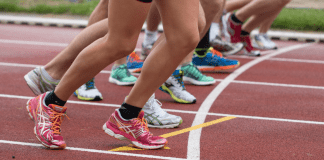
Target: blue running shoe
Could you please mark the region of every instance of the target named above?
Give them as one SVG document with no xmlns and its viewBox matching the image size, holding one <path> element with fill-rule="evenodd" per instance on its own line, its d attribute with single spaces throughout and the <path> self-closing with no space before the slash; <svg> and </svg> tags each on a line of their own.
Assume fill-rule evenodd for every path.
<svg viewBox="0 0 324 160">
<path fill-rule="evenodd" d="M 140 72 L 143 66 L 144 61 L 140 59 L 140 57 L 134 52 L 133 52 L 128 56 L 127 57 L 127 67 L 129 71 L 134 73 L 135 72 Z"/>
<path fill-rule="evenodd" d="M 227 59 L 221 56 L 221 54 L 219 54 L 219 52 L 211 48 L 211 49 L 208 50 L 204 56 L 201 56 L 196 53 L 196 52 L 194 53 L 192 61 L 194 65 L 196 65 L 199 70 L 202 71 L 216 71 L 232 69 L 238 67 L 240 64 L 241 63 L 237 60 L 235 60 Z"/>
</svg>

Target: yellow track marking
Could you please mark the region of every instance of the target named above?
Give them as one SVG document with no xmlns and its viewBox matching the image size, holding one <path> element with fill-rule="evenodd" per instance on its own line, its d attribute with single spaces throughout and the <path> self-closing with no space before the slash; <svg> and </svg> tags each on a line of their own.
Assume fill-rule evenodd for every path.
<svg viewBox="0 0 324 160">
<path fill-rule="evenodd" d="M 205 127 L 219 123 L 230 120 L 235 118 L 237 117 L 233 117 L 229 116 L 230 117 L 225 117 L 208 122 L 202 124 L 187 128 L 177 131 L 161 135 L 161 137 L 167 138 L 170 137 L 185 133 L 190 131 Z M 141 149 L 133 147 L 133 145 L 127 145 L 129 146 L 125 146 L 117 148 L 108 151 L 128 151 L 139 150 L 143 150 L 145 149 Z M 165 147 L 162 149 L 170 149 L 169 147 Z"/>
</svg>

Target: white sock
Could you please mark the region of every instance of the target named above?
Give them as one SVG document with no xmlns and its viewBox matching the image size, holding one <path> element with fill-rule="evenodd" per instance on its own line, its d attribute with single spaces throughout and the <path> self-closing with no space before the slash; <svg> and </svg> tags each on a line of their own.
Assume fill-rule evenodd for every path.
<svg viewBox="0 0 324 160">
<path fill-rule="evenodd" d="M 209 35 L 209 41 L 210 41 L 216 38 L 217 34 L 219 37 L 220 33 L 220 27 L 219 23 L 213 23 L 215 22 L 211 23 L 211 25 Z"/>
<path fill-rule="evenodd" d="M 146 29 L 145 28 L 145 32 L 143 44 L 145 46 L 152 44 L 157 40 L 157 35 L 158 31 L 157 30 L 155 31 L 150 31 Z"/>
<path fill-rule="evenodd" d="M 40 71 L 41 69 L 42 78 L 46 78 L 44 80 L 50 81 L 51 82 L 58 83 L 60 80 L 55 79 L 51 77 L 45 69 L 46 68 L 42 67 L 41 67 Z"/>
</svg>

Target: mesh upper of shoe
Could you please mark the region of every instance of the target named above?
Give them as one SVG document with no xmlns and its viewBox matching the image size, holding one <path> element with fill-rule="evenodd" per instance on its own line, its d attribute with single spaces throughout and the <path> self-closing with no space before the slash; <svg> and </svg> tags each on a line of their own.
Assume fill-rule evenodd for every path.
<svg viewBox="0 0 324 160">
<path fill-rule="evenodd" d="M 194 101 L 196 98 L 187 91 L 186 90 L 183 83 L 182 78 L 182 77 L 177 78 L 173 75 L 171 75 L 166 81 L 165 83 L 168 84 L 173 84 L 171 85 L 165 85 L 170 87 L 167 88 L 170 89 L 175 96 L 180 99 L 182 99 L 188 101 Z"/>
<path fill-rule="evenodd" d="M 155 95 L 153 94 L 148 101 L 147 101 L 142 110 L 144 111 L 144 116 L 148 123 L 151 123 L 155 125 L 160 125 L 175 124 L 179 124 L 182 119 L 180 116 L 173 115 L 168 113 L 161 108 L 162 105 L 161 102 L 156 99 L 155 100 Z"/>
<path fill-rule="evenodd" d="M 91 80 L 87 82 L 81 86 L 77 89 L 78 91 L 78 95 L 83 96 L 81 97 L 92 98 L 98 97 L 96 96 L 102 97 L 102 95 L 96 87 L 94 81 L 94 79 L 91 79 Z"/>
</svg>

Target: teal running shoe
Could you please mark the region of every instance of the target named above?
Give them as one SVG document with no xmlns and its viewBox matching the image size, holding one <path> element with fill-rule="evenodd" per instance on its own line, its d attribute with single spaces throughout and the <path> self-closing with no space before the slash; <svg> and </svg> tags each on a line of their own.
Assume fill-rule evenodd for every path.
<svg viewBox="0 0 324 160">
<path fill-rule="evenodd" d="M 135 83 L 137 79 L 135 76 L 131 75 L 126 65 L 127 64 L 122 64 L 124 65 L 121 65 L 117 68 L 112 70 L 112 72 L 109 78 L 109 82 L 119 85 L 131 85 L 135 84 Z"/>
<path fill-rule="evenodd" d="M 192 63 L 186 65 L 181 67 L 181 70 L 184 72 L 183 81 L 187 81 L 195 85 L 210 85 L 215 83 L 216 82 L 214 78 L 207 76 L 203 75 L 196 66 Z"/>
</svg>

